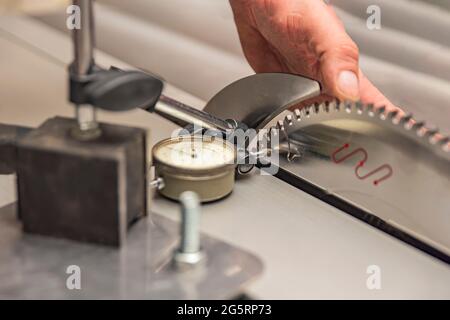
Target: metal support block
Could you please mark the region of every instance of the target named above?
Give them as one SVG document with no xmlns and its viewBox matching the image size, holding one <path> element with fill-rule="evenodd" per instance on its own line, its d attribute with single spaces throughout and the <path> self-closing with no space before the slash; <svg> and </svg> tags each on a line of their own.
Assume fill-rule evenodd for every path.
<svg viewBox="0 0 450 320">
<path fill-rule="evenodd" d="M 147 213 L 146 193 L 146 130 L 108 124 L 100 124 L 102 135 L 94 140 L 86 141 L 78 141 L 70 135 L 71 130 L 76 124 L 75 120 L 57 117 L 48 120 L 37 129 L 31 132 L 18 142 L 18 161 L 17 165 L 18 181 L 19 215 L 23 223 L 24 231 L 30 233 L 108 245 L 119 246 L 124 242 L 129 226 Z"/>
<path fill-rule="evenodd" d="M 24 127 L 10 125 L 0 124 L 0 174 L 11 174 L 15 173 L 16 169 L 16 165 L 17 151 L 16 144 L 18 139 L 32 129 Z"/>
</svg>

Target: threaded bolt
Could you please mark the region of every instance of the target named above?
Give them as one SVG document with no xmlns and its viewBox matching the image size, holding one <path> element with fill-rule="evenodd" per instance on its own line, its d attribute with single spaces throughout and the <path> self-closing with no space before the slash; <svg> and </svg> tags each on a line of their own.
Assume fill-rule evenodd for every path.
<svg viewBox="0 0 450 320">
<path fill-rule="evenodd" d="M 181 220 L 181 239 L 179 248 L 175 253 L 174 260 L 178 266 L 195 265 L 203 259 L 203 252 L 201 251 L 200 240 L 200 221 L 201 209 L 199 197 L 195 192 L 187 191 L 181 194 L 179 198 L 181 205 L 181 211 L 182 215 Z"/>
<path fill-rule="evenodd" d="M 198 195 L 195 192 L 187 191 L 181 194 L 179 198 L 182 208 L 181 235 L 180 252 L 185 253 L 194 253 L 200 251 L 200 236 L 199 232 L 200 220 L 200 203 Z"/>
</svg>

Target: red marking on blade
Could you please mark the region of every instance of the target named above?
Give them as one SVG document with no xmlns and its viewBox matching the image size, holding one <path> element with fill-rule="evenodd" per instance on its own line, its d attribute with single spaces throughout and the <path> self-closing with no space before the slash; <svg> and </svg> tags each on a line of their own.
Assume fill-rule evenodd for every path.
<svg viewBox="0 0 450 320">
<path fill-rule="evenodd" d="M 336 156 L 351 145 L 348 142 L 341 147 L 335 150 L 332 154 L 332 160 L 337 164 L 338 164 L 358 154 L 362 154 L 363 159 L 357 163 L 356 167 L 354 172 L 358 179 L 364 180 L 372 176 L 381 172 L 385 172 L 384 176 L 376 180 L 372 183 L 377 186 L 383 181 L 389 179 L 393 174 L 393 170 L 391 166 L 387 164 L 382 165 L 364 175 L 361 175 L 359 169 L 365 166 L 365 164 L 368 160 L 368 155 L 367 151 L 363 148 L 358 148 L 340 158 Z"/>
<path fill-rule="evenodd" d="M 386 172 L 384 176 L 383 176 L 379 179 L 378 179 L 373 182 L 377 185 L 383 181 L 389 178 L 393 175 L 393 170 L 391 166 L 386 164 L 383 165 L 375 169 L 364 175 L 359 174 L 359 169 L 362 167 L 357 167 L 355 170 L 355 174 L 360 180 L 364 180 L 380 172 Z"/>
<path fill-rule="evenodd" d="M 362 148 L 358 148 L 344 156 L 338 159 L 337 156 L 337 155 L 345 149 L 346 149 L 345 144 L 344 146 L 339 148 L 333 152 L 332 157 L 333 161 L 336 163 L 340 163 L 353 156 L 358 153 L 362 154 L 363 158 L 361 161 L 364 162 L 367 160 L 368 156 L 366 151 Z"/>
</svg>

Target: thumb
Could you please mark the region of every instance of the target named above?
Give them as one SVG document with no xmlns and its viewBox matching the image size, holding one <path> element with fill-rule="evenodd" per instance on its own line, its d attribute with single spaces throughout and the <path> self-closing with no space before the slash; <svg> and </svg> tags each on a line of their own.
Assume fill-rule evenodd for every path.
<svg viewBox="0 0 450 320">
<path fill-rule="evenodd" d="M 323 11 L 328 16 L 326 20 L 322 19 L 321 20 L 313 19 L 309 29 L 314 47 L 315 53 L 319 60 L 319 73 L 325 93 L 335 97 L 341 100 L 359 100 L 360 96 L 359 61 L 359 50 L 357 46 L 346 32 L 342 23 L 335 13 L 332 7 L 328 7 Z M 327 24 L 322 22 L 327 20 Z"/>
<path fill-rule="evenodd" d="M 335 97 L 341 100 L 350 100 L 355 101 L 360 99 L 360 88 L 359 69 L 358 56 L 359 56 L 357 47 L 350 42 L 345 41 L 326 51 L 321 55 L 320 70 L 323 85 L 326 93 Z"/>
</svg>

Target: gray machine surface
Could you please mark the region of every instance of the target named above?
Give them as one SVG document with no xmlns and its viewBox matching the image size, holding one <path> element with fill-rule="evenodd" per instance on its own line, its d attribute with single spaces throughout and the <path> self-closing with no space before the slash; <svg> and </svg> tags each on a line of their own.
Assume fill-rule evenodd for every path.
<svg viewBox="0 0 450 320">
<path fill-rule="evenodd" d="M 238 182 L 232 195 L 223 201 L 204 206 L 202 230 L 208 234 L 244 248 L 258 255 L 265 265 L 263 276 L 249 287 L 248 294 L 258 298 L 450 298 L 450 268 L 445 264 L 414 248 L 349 216 L 341 211 L 273 177 L 260 175 L 256 171 L 253 176 Z M 49 116 L 56 114 L 71 114 L 64 95 L 65 64 L 70 60 L 69 40 L 35 22 L 24 19 L 5 19 L 0 25 L 2 33 L 0 41 L 1 52 L 9 57 L 8 62 L 3 58 L 1 67 L 9 78 L 1 78 L 1 88 L 11 88 L 10 84 L 18 84 L 13 91 L 0 92 L 5 98 L 0 103 L 0 113 L 2 121 L 26 125 L 36 125 Z M 169 135 L 175 126 L 141 110 L 119 117 L 102 112 L 103 119 L 154 128 L 153 143 Z M 382 290 L 369 290 L 366 285 L 367 267 L 378 264 L 382 272 Z M 178 205 L 162 198 L 156 198 L 152 207 L 153 211 L 174 218 L 178 216 Z M 12 177 L 1 177 L 2 195 L 7 203 L 14 200 Z M 31 88 L 40 84 L 39 91 L 27 90 L 26 96 L 20 94 L 24 87 Z M 190 104 L 196 104 L 195 99 L 186 95 L 177 99 L 184 101 L 191 99 Z M 46 70 L 46 81 L 42 83 L 40 70 Z M 35 38 L 36 32 L 45 33 L 47 37 Z M 42 108 L 30 108 L 30 104 L 40 104 Z M 103 55 L 98 59 L 111 61 Z"/>
<path fill-rule="evenodd" d="M 0 253 L 0 299 L 230 299 L 239 296 L 251 280 L 262 271 L 262 264 L 256 257 L 210 237 L 202 237 L 202 243 L 206 258 L 196 269 L 179 271 L 171 258 L 178 245 L 178 224 L 157 214 L 151 214 L 148 218 L 139 221 L 128 235 L 126 242 L 121 249 L 77 243 L 70 241 L 31 235 L 23 235 L 14 204 L 0 208 L 0 226 L 1 230 Z M 69 266 L 78 266 L 81 277 L 81 290 L 68 290 L 67 283 Z"/>
</svg>

